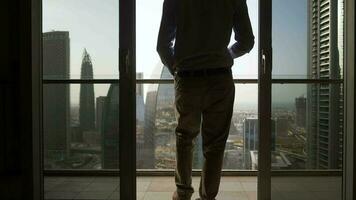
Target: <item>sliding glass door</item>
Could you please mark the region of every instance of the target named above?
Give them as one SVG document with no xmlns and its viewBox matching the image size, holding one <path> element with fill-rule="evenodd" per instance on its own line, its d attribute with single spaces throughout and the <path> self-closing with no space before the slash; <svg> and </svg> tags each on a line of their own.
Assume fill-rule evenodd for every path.
<svg viewBox="0 0 356 200">
<path fill-rule="evenodd" d="M 175 129 L 177 123 L 175 114 L 174 95 L 174 80 L 166 67 L 162 64 L 156 49 L 159 28 L 162 15 L 163 0 L 148 1 L 144 0 L 136 0 L 136 30 L 135 35 L 137 39 L 136 50 L 137 76 L 136 85 L 136 142 L 137 192 L 137 199 L 170 199 L 175 188 L 173 173 L 175 168 L 175 150 L 176 146 Z M 247 4 L 256 44 L 250 53 L 236 59 L 232 68 L 235 85 L 235 102 L 233 110 L 233 117 L 230 128 L 230 133 L 224 154 L 223 174 L 228 176 L 223 176 L 221 183 L 221 190 L 216 199 L 229 199 L 234 198 L 238 199 L 257 198 L 257 164 L 256 160 L 251 161 L 251 151 L 257 152 L 258 124 L 258 45 L 259 37 L 258 0 L 248 0 Z M 197 136 L 195 143 L 193 166 L 193 186 L 195 190 L 192 199 L 198 198 L 199 176 L 204 160 L 201 135 Z M 236 177 L 250 173 L 251 177 Z M 236 42 L 232 33 L 231 44 Z M 157 174 L 164 177 L 156 177 Z"/>
<path fill-rule="evenodd" d="M 42 0 L 43 34 L 42 38 L 43 72 L 43 161 L 44 187 L 44 199 L 121 199 L 134 199 L 135 194 L 135 120 L 133 120 L 135 111 L 135 77 L 131 74 L 135 74 L 134 49 L 134 2 L 126 0 L 97 1 L 99 0 L 65 1 Z M 120 173 L 126 174 L 120 180 Z"/>
<path fill-rule="evenodd" d="M 260 175 L 259 199 L 287 200 L 298 199 L 342 199 L 342 190 L 344 130 L 344 99 L 343 82 L 344 60 L 344 0 L 331 1 L 327 0 L 305 0 L 301 1 L 287 0 L 269 0 L 264 2 L 265 6 L 261 7 L 260 14 L 266 20 L 259 25 L 266 28 L 260 33 L 266 35 L 261 41 L 261 64 L 260 83 L 269 85 L 267 86 L 260 85 L 260 114 L 265 117 L 265 121 L 261 120 L 260 140 L 266 144 L 260 144 L 260 150 L 268 153 L 260 153 Z M 263 77 L 263 73 L 267 74 L 267 77 Z M 264 48 L 265 42 L 268 47 Z"/>
<path fill-rule="evenodd" d="M 96 0 L 66 1 L 42 0 L 43 16 L 42 52 L 43 56 L 43 151 L 44 199 L 147 199 L 158 198 L 157 192 L 162 192 L 165 198 L 170 198 L 171 192 L 175 189 L 173 177 L 153 181 L 139 177 L 136 181 L 136 173 L 151 176 L 155 174 L 172 176 L 175 165 L 175 143 L 174 130 L 176 123 L 174 112 L 174 93 L 173 80 L 167 69 L 161 63 L 155 50 L 163 0 L 157 2 L 122 0 L 100 1 Z M 248 0 L 248 4 L 256 45 L 249 54 L 236 60 L 233 69 L 234 81 L 236 85 L 236 100 L 229 138 L 224 156 L 224 175 L 253 175 L 247 178 L 233 177 L 222 178 L 220 198 L 235 198 L 264 200 L 319 199 L 341 200 L 344 137 L 343 76 L 344 51 L 343 44 L 343 19 L 344 0 Z M 193 163 L 195 174 L 200 172 L 203 160 L 201 149 L 202 141 L 197 137 Z M 197 188 L 199 180 L 193 179 L 193 185 Z M 166 180 L 165 187 L 159 187 Z M 144 188 L 153 190 L 147 192 Z"/>
</svg>

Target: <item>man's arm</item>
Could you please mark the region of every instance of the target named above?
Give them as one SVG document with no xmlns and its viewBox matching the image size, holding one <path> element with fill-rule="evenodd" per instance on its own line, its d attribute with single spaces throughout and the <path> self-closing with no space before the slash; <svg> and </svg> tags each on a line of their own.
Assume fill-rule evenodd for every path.
<svg viewBox="0 0 356 200">
<path fill-rule="evenodd" d="M 240 57 L 246 53 L 250 52 L 254 45 L 254 37 L 248 12 L 247 3 L 246 5 L 246 0 L 241 0 L 234 15 L 233 28 L 235 35 L 235 39 L 236 41 L 229 49 L 231 56 L 234 58 Z"/>
<path fill-rule="evenodd" d="M 173 75 L 175 70 L 173 64 L 174 66 L 174 55 L 173 40 L 175 39 L 176 33 L 176 19 L 175 14 L 176 16 L 175 9 L 175 0 L 164 0 L 163 7 L 163 12 L 161 22 L 158 39 L 157 46 L 157 51 L 160 57 L 162 62 L 169 70 L 172 75 Z"/>
</svg>

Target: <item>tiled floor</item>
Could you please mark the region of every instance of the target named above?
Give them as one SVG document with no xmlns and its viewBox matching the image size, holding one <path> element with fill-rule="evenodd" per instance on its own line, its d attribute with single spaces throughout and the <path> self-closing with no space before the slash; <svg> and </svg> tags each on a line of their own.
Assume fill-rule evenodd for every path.
<svg viewBox="0 0 356 200">
<path fill-rule="evenodd" d="M 44 185 L 45 189 L 45 200 L 52 200 L 77 199 L 86 200 L 96 200 L 119 199 L 119 179 L 112 177 L 46 177 Z M 282 177 L 272 179 L 272 200 L 341 200 L 341 177 Z M 257 192 L 257 177 L 223 177 L 220 187 L 220 191 L 217 200 L 256 200 Z M 174 181 L 173 177 L 138 177 L 137 182 L 137 200 L 171 200 L 172 193 L 175 189 Z M 193 177 L 193 186 L 197 192 L 199 182 L 199 177 Z M 193 200 L 199 196 L 196 191 L 193 196 Z"/>
</svg>

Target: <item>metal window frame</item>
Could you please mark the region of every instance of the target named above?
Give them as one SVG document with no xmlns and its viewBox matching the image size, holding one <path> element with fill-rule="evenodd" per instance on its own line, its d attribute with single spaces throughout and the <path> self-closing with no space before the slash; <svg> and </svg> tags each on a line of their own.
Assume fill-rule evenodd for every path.
<svg viewBox="0 0 356 200">
<path fill-rule="evenodd" d="M 136 191 L 136 82 L 135 84 L 136 76 L 136 17 L 136 0 L 119 0 L 119 73 L 120 77 L 119 82 L 119 125 L 120 129 L 119 134 L 119 166 L 121 174 L 120 177 L 120 199 L 136 199 L 137 192 Z"/>
<path fill-rule="evenodd" d="M 44 84 L 119 84 L 121 80 L 117 79 L 90 79 L 92 80 L 84 79 L 45 79 L 41 82 Z M 343 79 L 272 79 L 271 82 L 273 84 L 342 84 L 344 83 Z M 175 80 L 171 79 L 137 79 L 134 84 L 173 84 Z M 235 84 L 258 84 L 258 79 L 235 79 L 233 80 Z"/>
<path fill-rule="evenodd" d="M 42 82 L 42 0 L 30 0 L 31 9 L 31 52 L 32 58 L 31 62 L 32 68 L 31 72 L 32 80 L 32 109 L 32 156 L 33 163 L 32 170 L 33 172 L 32 179 L 33 186 L 32 184 L 33 195 L 30 199 L 36 200 L 40 200 L 44 199 L 43 171 L 42 152 L 42 146 L 43 142 L 42 135 L 42 87 L 43 83 Z"/>
<path fill-rule="evenodd" d="M 271 200 L 271 151 L 270 153 L 271 146 L 271 112 L 272 90 L 272 0 L 259 0 L 259 28 L 258 61 L 258 113 L 259 141 L 265 141 L 263 142 L 259 142 L 258 159 L 259 163 L 258 168 L 257 200 Z"/>
<path fill-rule="evenodd" d="M 69 169 L 67 170 L 44 170 L 44 176 L 87 176 L 120 176 L 120 170 L 111 170 L 107 169 L 101 170 L 73 170 Z M 273 176 L 293 176 L 297 177 L 310 176 L 343 176 L 343 170 L 279 170 L 277 171 L 272 171 Z M 166 176 L 174 176 L 174 169 L 169 170 L 169 169 L 162 170 L 150 169 L 140 169 L 136 171 L 136 175 L 144 177 Z M 231 176 L 252 176 L 257 177 L 259 171 L 253 170 L 227 170 L 223 170 L 221 175 L 226 177 Z M 193 169 L 193 176 L 200 176 L 202 170 Z"/>
<path fill-rule="evenodd" d="M 354 81 L 355 75 L 355 31 L 355 0 L 346 0 L 344 8 L 345 8 L 345 25 L 344 29 L 345 37 L 344 45 L 345 49 L 345 89 L 346 92 L 345 97 L 345 103 L 344 107 L 347 108 L 345 112 L 345 120 L 344 139 L 345 143 L 344 148 L 343 169 L 344 167 L 343 188 L 343 200 L 352 200 L 356 198 L 355 171 L 356 167 L 355 142 L 356 144 L 355 129 L 355 79 Z"/>
<path fill-rule="evenodd" d="M 40 163 L 35 164 L 34 179 L 34 183 L 35 199 L 43 199 L 43 173 L 49 176 L 48 171 L 43 170 L 41 153 L 42 143 L 42 139 L 41 122 L 40 117 L 42 109 L 36 102 L 42 104 L 42 100 L 41 89 L 44 84 L 106 84 L 115 83 L 120 84 L 120 93 L 126 95 L 120 95 L 120 114 L 135 113 L 135 88 L 136 84 L 171 84 L 174 80 L 150 79 L 136 80 L 135 60 L 136 62 L 135 50 L 136 42 L 135 37 L 136 33 L 135 26 L 135 0 L 119 0 L 119 6 L 120 24 L 119 22 L 120 54 L 119 60 L 120 66 L 120 79 L 96 79 L 90 80 L 70 79 L 54 80 L 46 79 L 42 80 L 41 42 L 42 30 L 42 0 L 32 0 L 32 34 L 33 44 L 32 48 L 33 56 L 33 80 L 40 80 L 33 83 L 34 92 L 33 101 L 33 110 L 40 113 L 34 114 L 38 121 L 34 121 L 34 133 L 39 133 L 34 138 L 34 154 Z M 271 22 L 272 4 L 271 0 L 259 0 L 260 37 L 259 52 L 259 79 L 234 79 L 235 84 L 259 84 L 259 107 L 262 101 L 268 106 L 260 108 L 259 114 L 261 118 L 260 129 L 269 130 L 270 125 L 271 105 L 266 103 L 266 99 L 271 103 L 271 88 L 272 84 L 316 84 L 320 83 L 341 84 L 344 80 L 306 79 L 272 79 L 271 68 L 272 68 L 271 39 Z M 121 199 L 131 199 L 136 197 L 136 157 L 135 148 L 136 142 L 134 137 L 135 125 L 135 116 L 132 114 L 125 118 L 125 123 L 121 121 L 120 125 L 127 124 L 121 127 L 120 136 L 120 170 L 125 176 L 120 176 L 120 181 L 126 184 L 120 184 L 120 195 Z M 263 200 L 270 199 L 271 193 L 270 183 L 271 175 L 277 173 L 270 170 L 270 133 L 266 132 L 260 132 L 260 139 L 269 142 L 261 143 L 259 152 L 260 160 L 265 163 L 260 166 L 259 171 L 250 171 L 244 172 L 248 175 L 258 175 L 258 199 Z M 346 81 L 354 77 L 354 73 L 350 74 L 353 70 L 354 62 L 353 54 L 354 50 L 353 37 L 348 34 L 347 50 L 348 60 L 347 62 L 348 70 Z M 354 80 L 344 83 L 348 86 L 347 101 L 348 106 L 352 103 L 352 109 L 348 109 L 347 116 L 349 120 L 353 119 L 354 113 L 354 91 L 350 92 L 354 87 Z M 348 4 L 347 9 L 347 18 L 354 16 L 354 2 L 351 0 L 347 0 Z M 297 175 L 300 173 L 311 175 L 315 174 L 320 175 L 319 173 L 302 171 L 286 171 L 279 174 Z M 346 170 L 347 174 L 352 174 L 355 166 L 353 158 L 352 163 L 348 163 Z M 152 174 L 161 175 L 155 171 L 138 171 L 137 175 L 142 174 Z M 348 140 L 353 134 L 354 127 L 348 126 L 347 130 Z M 223 175 L 235 175 L 242 171 L 228 171 L 224 170 Z M 354 33 L 354 26 L 349 23 L 347 33 Z M 354 157 L 354 153 L 346 155 L 345 160 L 351 161 L 350 156 Z M 345 187 L 344 194 L 348 191 L 353 191 L 352 188 Z M 350 140 L 346 152 L 350 152 Z M 166 175 L 172 173 L 171 171 L 165 171 Z M 195 171 L 194 174 L 198 175 L 200 171 Z M 352 149 L 354 149 L 353 145 L 355 141 L 352 141 Z M 41 179 L 36 178 L 37 174 Z M 350 176 L 346 181 L 350 181 Z"/>
</svg>

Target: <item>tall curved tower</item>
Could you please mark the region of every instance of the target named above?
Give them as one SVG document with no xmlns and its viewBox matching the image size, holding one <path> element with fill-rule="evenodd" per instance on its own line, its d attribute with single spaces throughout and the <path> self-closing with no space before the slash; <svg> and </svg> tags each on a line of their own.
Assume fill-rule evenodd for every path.
<svg viewBox="0 0 356 200">
<path fill-rule="evenodd" d="M 95 130 L 95 105 L 94 88 L 93 84 L 81 84 L 80 89 L 80 103 L 79 116 L 80 126 L 82 131 L 90 131 Z M 93 68 L 90 56 L 87 52 L 85 48 L 84 50 L 81 68 L 81 79 L 93 79 Z"/>
</svg>

